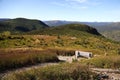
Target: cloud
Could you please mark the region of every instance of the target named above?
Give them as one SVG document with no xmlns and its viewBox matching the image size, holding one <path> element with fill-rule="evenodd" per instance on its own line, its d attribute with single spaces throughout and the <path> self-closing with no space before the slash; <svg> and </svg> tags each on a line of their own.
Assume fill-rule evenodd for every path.
<svg viewBox="0 0 120 80">
<path fill-rule="evenodd" d="M 83 3 L 87 2 L 89 0 L 67 0 L 65 1 L 72 2 Z"/>
<path fill-rule="evenodd" d="M 70 3 L 74 4 L 72 3 L 77 4 L 82 4 L 92 6 L 100 5 L 101 4 L 100 0 L 63 0 L 69 3 Z"/>
<path fill-rule="evenodd" d="M 52 4 L 59 6 L 65 7 L 66 5 L 65 4 L 56 2 L 52 2 Z"/>
<path fill-rule="evenodd" d="M 85 6 L 81 6 L 83 7 L 80 7 L 80 9 L 87 9 L 89 7 Z"/>
<path fill-rule="evenodd" d="M 78 4 L 74 3 L 63 3 L 65 4 L 58 2 L 60 3 L 56 2 L 53 2 L 51 3 L 57 6 L 69 8 L 76 9 L 87 9 L 89 7 L 85 6 L 82 6 Z"/>
<path fill-rule="evenodd" d="M 83 9 L 81 10 L 85 9 L 84 10 L 92 7 L 96 7 L 96 6 L 100 5 L 100 1 L 99 3 L 98 0 L 64 0 L 57 2 L 53 2 L 51 3 L 58 6 L 65 7 L 75 9 Z"/>
</svg>

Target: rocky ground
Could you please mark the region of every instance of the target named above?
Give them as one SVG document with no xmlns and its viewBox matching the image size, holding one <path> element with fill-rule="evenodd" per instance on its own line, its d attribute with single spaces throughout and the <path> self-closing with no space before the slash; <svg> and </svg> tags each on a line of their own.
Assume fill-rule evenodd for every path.
<svg viewBox="0 0 120 80">
<path fill-rule="evenodd" d="M 102 77 L 106 79 L 103 79 L 104 80 L 120 80 L 120 70 L 116 69 L 109 69 L 95 68 L 91 68 L 92 71 L 98 74 L 101 79 L 99 80 L 103 80 L 102 79 Z"/>
</svg>

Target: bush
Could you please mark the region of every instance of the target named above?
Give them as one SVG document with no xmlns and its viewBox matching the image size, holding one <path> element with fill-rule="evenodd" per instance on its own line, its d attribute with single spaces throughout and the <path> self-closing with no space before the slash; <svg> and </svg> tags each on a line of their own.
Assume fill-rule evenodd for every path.
<svg viewBox="0 0 120 80">
<path fill-rule="evenodd" d="M 0 40 L 3 40 L 9 37 L 10 37 L 11 33 L 12 32 L 6 31 L 4 31 L 4 32 L 0 34 Z"/>
<path fill-rule="evenodd" d="M 71 56 L 75 55 L 75 51 L 73 50 L 56 50 L 57 55 L 67 56 Z"/>
</svg>

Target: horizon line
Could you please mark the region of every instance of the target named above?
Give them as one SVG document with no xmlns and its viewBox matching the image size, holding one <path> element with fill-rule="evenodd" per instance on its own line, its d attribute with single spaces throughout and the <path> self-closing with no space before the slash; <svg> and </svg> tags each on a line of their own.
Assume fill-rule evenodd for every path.
<svg viewBox="0 0 120 80">
<path fill-rule="evenodd" d="M 77 22 L 94 22 L 98 23 L 103 22 L 109 22 L 107 23 L 112 22 L 120 22 L 120 21 L 84 21 L 74 20 L 70 20 L 58 19 L 49 19 L 45 20 L 36 18 L 32 18 L 20 17 L 17 17 L 13 18 L 0 18 L 1 19 L 14 19 L 21 18 L 34 20 L 47 21 L 64 21 Z"/>
</svg>

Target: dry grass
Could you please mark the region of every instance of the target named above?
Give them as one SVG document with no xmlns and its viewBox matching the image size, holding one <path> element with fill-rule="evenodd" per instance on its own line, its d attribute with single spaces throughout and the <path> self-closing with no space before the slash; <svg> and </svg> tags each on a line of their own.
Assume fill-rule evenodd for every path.
<svg viewBox="0 0 120 80">
<path fill-rule="evenodd" d="M 53 62 L 58 61 L 58 59 L 56 53 L 52 51 L 48 50 L 43 50 L 45 51 L 41 50 L 43 51 L 39 50 L 12 50 L 8 51 L 0 51 L 0 71 L 4 71 L 9 69 L 21 67 L 35 64 L 40 63 L 49 62 Z"/>
</svg>

